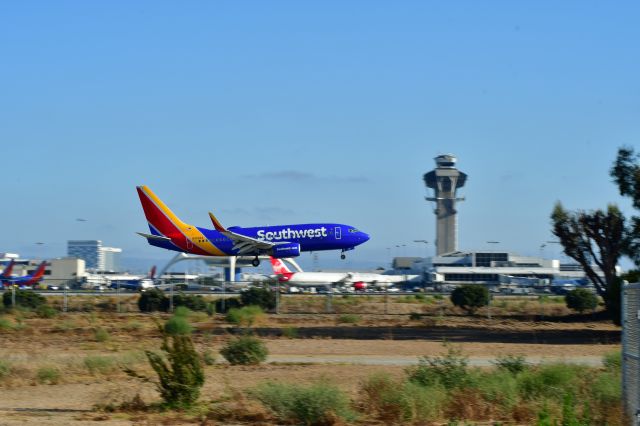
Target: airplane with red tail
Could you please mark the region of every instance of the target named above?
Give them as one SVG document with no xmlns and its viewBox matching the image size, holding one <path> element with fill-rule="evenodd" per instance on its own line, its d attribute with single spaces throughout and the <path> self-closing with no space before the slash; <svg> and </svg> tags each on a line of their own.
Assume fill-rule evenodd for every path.
<svg viewBox="0 0 640 426">
<path fill-rule="evenodd" d="M 45 273 L 46 261 L 42 261 L 32 274 L 23 276 L 15 276 L 11 275 L 5 276 L 5 270 L 1 276 L 0 274 L 0 283 L 5 286 L 17 285 L 21 287 L 29 287 L 39 283 L 42 279 Z"/>
</svg>

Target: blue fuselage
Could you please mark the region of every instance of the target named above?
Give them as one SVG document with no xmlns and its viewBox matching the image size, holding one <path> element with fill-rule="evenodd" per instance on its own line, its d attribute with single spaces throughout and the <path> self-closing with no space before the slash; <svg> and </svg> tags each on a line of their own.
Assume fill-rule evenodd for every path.
<svg viewBox="0 0 640 426">
<path fill-rule="evenodd" d="M 300 245 L 300 252 L 331 250 L 352 250 L 357 246 L 369 240 L 369 235 L 351 226 L 332 223 L 320 223 L 318 224 L 300 224 L 244 228 L 240 227 L 229 227 L 229 231 L 256 239 L 277 244 L 296 243 Z M 234 247 L 234 243 L 230 238 L 215 230 L 197 227 L 198 229 L 209 242 L 228 255 L 237 255 L 239 250 Z M 175 251 L 186 251 L 167 241 L 149 240 L 152 245 Z M 256 255 L 261 253 L 251 253 Z"/>
</svg>

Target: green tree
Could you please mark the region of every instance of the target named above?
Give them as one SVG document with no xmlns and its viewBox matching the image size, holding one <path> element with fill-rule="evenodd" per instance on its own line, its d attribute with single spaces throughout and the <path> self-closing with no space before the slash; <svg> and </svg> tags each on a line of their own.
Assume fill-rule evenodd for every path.
<svg viewBox="0 0 640 426">
<path fill-rule="evenodd" d="M 450 297 L 451 302 L 456 306 L 460 307 L 465 310 L 470 314 L 473 314 L 479 308 L 488 304 L 489 300 L 489 294 L 487 288 L 481 285 L 463 285 L 454 289 Z"/>
<path fill-rule="evenodd" d="M 15 290 L 15 297 L 16 305 L 26 308 L 32 309 L 36 309 L 40 306 L 45 305 L 47 302 L 45 297 L 31 290 Z M 6 290 L 3 295 L 3 304 L 8 307 L 12 306 L 12 290 Z"/>
<path fill-rule="evenodd" d="M 597 297 L 590 291 L 586 289 L 582 288 L 572 290 L 565 295 L 565 301 L 568 308 L 576 311 L 582 313 L 587 310 L 592 310 L 596 308 L 597 304 Z"/>
<path fill-rule="evenodd" d="M 157 388 L 160 393 L 165 405 L 170 408 L 190 408 L 197 400 L 205 379 L 203 366 L 199 355 L 196 351 L 190 334 L 177 334 L 169 335 L 159 323 L 158 328 L 162 335 L 161 353 L 150 351 L 145 351 L 149 363 L 158 376 Z M 126 372 L 131 376 L 148 381 L 149 379 L 136 373 L 132 369 L 125 368 Z"/>
<path fill-rule="evenodd" d="M 635 209 L 640 210 L 640 155 L 636 154 L 633 148 L 629 147 L 619 148 L 617 157 L 610 171 L 611 176 L 618 187 L 620 195 L 630 198 Z M 640 264 L 640 217 L 632 216 L 630 225 L 628 226 L 624 249 L 624 254 L 630 257 L 638 267 Z"/>
<path fill-rule="evenodd" d="M 275 309 L 276 305 L 276 296 L 275 292 L 271 291 L 267 288 L 263 287 L 252 287 L 247 290 L 241 293 L 241 302 L 243 306 L 255 305 L 260 307 L 264 310 L 267 311 Z"/>
<path fill-rule="evenodd" d="M 606 307 L 616 322 L 619 322 L 619 291 L 613 291 L 617 285 L 616 266 L 622 254 L 626 244 L 625 219 L 623 215 L 615 205 L 609 205 L 606 211 L 601 210 L 572 212 L 565 210 L 560 202 L 557 202 L 551 215 L 553 234 L 557 236 L 564 250 L 565 254 L 578 262 L 589 279 L 594 285 L 598 294 L 604 299 Z M 603 276 L 598 274 L 594 265 L 602 271 Z"/>
<path fill-rule="evenodd" d="M 140 294 L 138 301 L 138 307 L 141 312 L 153 312 L 162 310 L 164 302 L 169 300 L 164 294 L 162 290 L 156 288 L 152 288 L 145 291 Z"/>
</svg>

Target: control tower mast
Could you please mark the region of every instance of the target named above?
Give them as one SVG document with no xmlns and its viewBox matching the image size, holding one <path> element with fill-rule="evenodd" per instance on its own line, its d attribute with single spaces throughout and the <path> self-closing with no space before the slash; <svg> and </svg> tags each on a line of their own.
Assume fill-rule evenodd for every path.
<svg viewBox="0 0 640 426">
<path fill-rule="evenodd" d="M 436 251 L 437 255 L 457 251 L 457 218 L 456 201 L 464 201 L 464 197 L 460 198 L 456 198 L 456 190 L 465 185 L 467 175 L 455 168 L 456 157 L 450 154 L 446 154 L 434 157 L 437 167 L 424 175 L 424 181 L 427 187 L 434 190 L 434 197 L 424 197 L 429 201 L 434 201 L 436 205 L 434 212 L 436 216 Z"/>
</svg>

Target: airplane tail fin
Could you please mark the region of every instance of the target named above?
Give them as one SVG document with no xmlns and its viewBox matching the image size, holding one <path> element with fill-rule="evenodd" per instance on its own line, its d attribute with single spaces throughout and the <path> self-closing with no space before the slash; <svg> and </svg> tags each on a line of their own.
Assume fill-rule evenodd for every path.
<svg viewBox="0 0 640 426">
<path fill-rule="evenodd" d="M 180 226 L 187 226 L 146 186 L 138 186 L 137 190 L 150 230 L 153 235 L 164 236 L 172 236 L 180 233 Z"/>
<path fill-rule="evenodd" d="M 7 278 L 11 277 L 11 274 L 16 260 L 12 259 L 8 265 L 3 271 L 0 275 L 1 278 Z"/>
<path fill-rule="evenodd" d="M 270 258 L 270 259 L 274 273 L 274 274 L 278 275 L 282 275 L 291 274 L 291 272 L 282 260 L 271 257 Z"/>
<path fill-rule="evenodd" d="M 46 261 L 43 261 L 38 267 L 34 273 L 26 284 L 27 285 L 32 285 L 37 283 L 41 280 L 45 273 L 46 263 Z"/>
<path fill-rule="evenodd" d="M 156 266 L 154 265 L 151 269 L 148 275 L 148 278 L 152 280 L 155 278 L 156 270 Z"/>
</svg>

